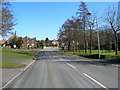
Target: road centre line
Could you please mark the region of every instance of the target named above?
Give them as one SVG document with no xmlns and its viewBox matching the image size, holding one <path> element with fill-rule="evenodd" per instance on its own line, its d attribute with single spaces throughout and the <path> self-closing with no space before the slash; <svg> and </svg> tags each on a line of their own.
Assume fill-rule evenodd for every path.
<svg viewBox="0 0 120 90">
<path fill-rule="evenodd" d="M 107 87 L 96 80 L 87 74 L 85 73 L 82 74 L 84 75 L 88 78 L 92 80 L 94 82 L 99 85 L 103 88 L 107 90 L 109 90 Z M 64 63 L 71 67 L 75 69 L 77 69 L 77 68 L 70 64 L 65 61 L 64 62 Z M 62 60 L 60 59 L 60 61 L 64 61 Z"/>
<path fill-rule="evenodd" d="M 66 63 L 67 65 L 75 69 L 77 67 L 75 67 L 68 63 Z"/>
<path fill-rule="evenodd" d="M 107 90 L 109 90 L 107 87 L 96 80 L 87 74 L 85 73 L 83 73 L 84 75 L 99 85 Z"/>
<path fill-rule="evenodd" d="M 74 67 L 74 66 L 70 64 L 65 61 L 64 62 L 64 63 L 71 67 L 75 69 L 77 67 Z M 60 59 L 58 59 L 61 61 L 64 61 Z"/>
</svg>

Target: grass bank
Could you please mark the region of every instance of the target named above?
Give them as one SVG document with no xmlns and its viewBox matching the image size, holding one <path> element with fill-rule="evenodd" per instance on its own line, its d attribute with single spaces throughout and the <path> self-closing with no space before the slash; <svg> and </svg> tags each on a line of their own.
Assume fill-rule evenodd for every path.
<svg viewBox="0 0 120 90">
<path fill-rule="evenodd" d="M 30 59 L 35 58 L 33 57 L 37 54 L 34 52 L 27 51 L 15 50 L 10 48 L 4 47 L 6 48 L 2 48 L 2 57 L 12 58 L 21 59 Z"/>
<path fill-rule="evenodd" d="M 4 61 L 2 61 L 1 59 L 0 64 L 0 68 L 20 68 L 26 66 L 23 64 L 12 62 L 2 60 Z"/>
<path fill-rule="evenodd" d="M 84 57 L 91 58 L 98 59 L 98 50 L 92 50 L 92 54 L 90 54 L 89 50 L 88 53 L 82 53 L 85 51 L 82 50 L 74 51 L 60 50 L 60 52 L 63 52 L 75 55 L 83 56 Z M 120 51 L 118 51 L 118 55 L 115 55 L 115 51 L 103 50 L 101 50 L 101 59 L 110 60 L 119 60 L 120 62 Z"/>
</svg>

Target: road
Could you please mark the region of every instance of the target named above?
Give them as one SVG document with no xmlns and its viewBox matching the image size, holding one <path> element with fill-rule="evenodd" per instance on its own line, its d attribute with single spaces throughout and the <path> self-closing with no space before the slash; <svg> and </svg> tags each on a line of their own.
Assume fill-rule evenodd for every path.
<svg viewBox="0 0 120 90">
<path fill-rule="evenodd" d="M 39 52 L 36 60 L 34 64 L 33 64 L 24 72 L 20 75 L 8 85 L 4 88 L 105 88 L 106 90 L 110 90 L 107 88 L 118 88 L 118 67 L 111 65 L 113 64 L 109 64 L 102 62 L 92 61 L 92 60 L 77 56 L 73 55 L 70 55 L 58 52 L 54 50 L 43 50 Z"/>
</svg>

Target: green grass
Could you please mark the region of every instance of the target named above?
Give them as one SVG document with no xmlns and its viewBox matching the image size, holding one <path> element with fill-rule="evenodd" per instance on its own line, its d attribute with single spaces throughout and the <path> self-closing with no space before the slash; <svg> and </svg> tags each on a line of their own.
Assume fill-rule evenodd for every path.
<svg viewBox="0 0 120 90">
<path fill-rule="evenodd" d="M 19 63 L 12 62 L 6 61 L 0 61 L 0 68 L 17 68 L 25 66 L 24 65 Z"/>
<path fill-rule="evenodd" d="M 10 48 L 6 48 L 6 47 L 2 49 L 2 57 L 12 58 L 21 59 L 30 59 L 34 58 L 35 54 L 35 52 L 25 51 L 15 50 Z"/>
<path fill-rule="evenodd" d="M 113 50 L 100 50 L 101 55 L 115 55 L 115 51 Z M 92 54 L 98 54 L 98 50 L 92 50 Z M 83 53 L 83 50 L 78 50 L 77 52 Z M 90 54 L 90 50 L 87 50 L 88 54 Z M 120 55 L 120 51 L 118 51 L 118 55 Z"/>
<path fill-rule="evenodd" d="M 83 53 L 83 50 L 75 51 L 59 50 L 61 51 L 59 52 L 65 52 L 71 54 L 82 56 L 84 57 L 93 58 L 97 59 L 98 57 L 98 50 L 92 50 L 92 54 L 90 54 L 89 50 L 88 53 Z M 101 50 L 101 57 L 102 59 L 111 60 L 120 60 L 120 51 L 118 51 L 118 55 L 115 55 L 115 51 L 111 50 L 112 51 L 106 50 Z"/>
</svg>

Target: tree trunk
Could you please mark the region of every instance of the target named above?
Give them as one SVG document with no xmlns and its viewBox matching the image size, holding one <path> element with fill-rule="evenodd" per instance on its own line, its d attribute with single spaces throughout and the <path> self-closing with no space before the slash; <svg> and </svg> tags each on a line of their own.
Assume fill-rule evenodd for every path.
<svg viewBox="0 0 120 90">
<path fill-rule="evenodd" d="M 90 55 L 92 52 L 92 31 L 90 26 Z"/>
<path fill-rule="evenodd" d="M 115 32 L 115 55 L 118 55 L 118 41 L 117 32 Z"/>
<path fill-rule="evenodd" d="M 68 43 L 68 50 L 69 52 L 71 47 L 70 44 L 70 40 Z"/>
</svg>

